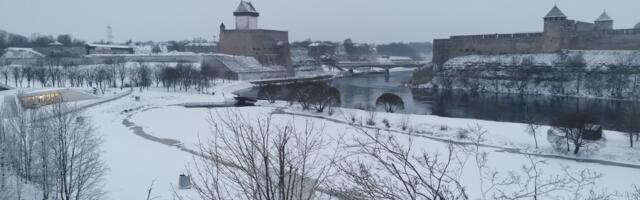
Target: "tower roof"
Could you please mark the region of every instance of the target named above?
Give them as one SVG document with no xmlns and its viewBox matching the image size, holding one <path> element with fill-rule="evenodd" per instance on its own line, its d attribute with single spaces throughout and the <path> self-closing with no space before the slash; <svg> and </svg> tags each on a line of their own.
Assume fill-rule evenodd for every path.
<svg viewBox="0 0 640 200">
<path fill-rule="evenodd" d="M 259 14 L 251 2 L 247 1 L 241 1 L 234 13 L 235 16 L 259 16 Z"/>
<path fill-rule="evenodd" d="M 597 22 L 609 21 L 613 21 L 613 19 L 609 17 L 607 13 L 605 12 L 607 11 L 603 12 L 600 16 L 596 21 Z"/>
<path fill-rule="evenodd" d="M 566 14 L 565 16 L 564 13 L 556 6 L 554 6 L 545 17 L 546 18 L 557 18 L 561 17 L 566 18 Z"/>
</svg>

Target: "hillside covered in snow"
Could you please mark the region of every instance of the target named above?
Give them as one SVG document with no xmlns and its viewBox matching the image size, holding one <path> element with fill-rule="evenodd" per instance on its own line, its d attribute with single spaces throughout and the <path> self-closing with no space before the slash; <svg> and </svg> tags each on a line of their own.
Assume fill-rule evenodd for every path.
<svg viewBox="0 0 640 200">
<path fill-rule="evenodd" d="M 640 71 L 640 51 L 596 51 L 574 50 L 564 50 L 558 53 L 528 54 L 494 55 L 473 55 L 453 58 L 447 61 L 430 83 L 421 85 L 421 87 L 445 89 L 458 89 L 476 92 L 489 92 L 527 94 L 540 94 L 562 96 L 572 96 L 617 99 L 635 99 L 640 97 L 638 78 Z"/>
</svg>

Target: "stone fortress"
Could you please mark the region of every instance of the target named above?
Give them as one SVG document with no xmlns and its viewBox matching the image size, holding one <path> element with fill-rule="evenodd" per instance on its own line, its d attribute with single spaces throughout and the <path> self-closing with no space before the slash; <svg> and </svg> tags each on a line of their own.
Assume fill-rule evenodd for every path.
<svg viewBox="0 0 640 200">
<path fill-rule="evenodd" d="M 268 66 L 276 65 L 283 66 L 290 69 L 292 65 L 288 32 L 284 31 L 258 29 L 258 18 L 260 15 L 251 2 L 245 1 L 241 1 L 234 13 L 236 30 L 227 29 L 223 22 L 220 26 L 218 53 L 253 57 L 263 65 Z"/>
<path fill-rule="evenodd" d="M 604 12 L 592 23 L 573 20 L 569 20 L 565 14 L 555 5 L 551 10 L 544 18 L 544 27 L 543 32 L 531 33 L 494 34 L 480 35 L 452 36 L 448 39 L 438 39 L 434 40 L 433 54 L 433 62 L 434 66 L 437 71 L 441 70 L 445 62 L 452 58 L 457 57 L 471 55 L 527 54 L 540 53 L 556 53 L 562 50 L 640 50 L 640 23 L 632 29 L 613 29 L 614 20 Z"/>
</svg>

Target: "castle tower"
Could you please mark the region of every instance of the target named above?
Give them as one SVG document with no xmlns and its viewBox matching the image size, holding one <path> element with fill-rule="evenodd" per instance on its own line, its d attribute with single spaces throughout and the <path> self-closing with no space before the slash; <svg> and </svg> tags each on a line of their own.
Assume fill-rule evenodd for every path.
<svg viewBox="0 0 640 200">
<path fill-rule="evenodd" d="M 236 29 L 239 30 L 246 30 L 257 29 L 258 27 L 258 20 L 259 14 L 254 7 L 251 2 L 245 1 L 242 0 L 234 13 L 234 15 L 236 18 Z"/>
<path fill-rule="evenodd" d="M 602 13 L 599 18 L 595 20 L 595 26 L 596 30 L 612 30 L 613 28 L 613 24 L 614 20 L 607 15 L 606 11 Z"/>
<path fill-rule="evenodd" d="M 547 33 L 559 33 L 563 31 L 567 24 L 567 17 L 558 7 L 554 5 L 554 6 L 544 18 L 544 32 Z"/>
</svg>

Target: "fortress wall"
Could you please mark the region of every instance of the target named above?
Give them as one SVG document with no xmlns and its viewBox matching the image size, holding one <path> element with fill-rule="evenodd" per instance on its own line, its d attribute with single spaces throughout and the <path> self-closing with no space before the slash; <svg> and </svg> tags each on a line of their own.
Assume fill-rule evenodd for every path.
<svg viewBox="0 0 640 200">
<path fill-rule="evenodd" d="M 469 55 L 483 55 L 500 54 L 523 53 L 538 53 L 543 51 L 544 38 L 542 33 L 524 33 L 520 34 L 499 34 L 487 35 L 465 36 L 460 36 L 450 37 L 452 39 L 434 40 L 434 45 L 433 62 L 438 69 L 450 58 Z M 554 48 L 548 51 L 551 52 L 556 50 Z"/>
<path fill-rule="evenodd" d="M 628 29 L 624 30 L 617 30 L 582 32 L 577 32 L 574 37 L 567 38 L 567 45 L 564 49 L 591 50 L 640 50 L 640 29 Z"/>
<path fill-rule="evenodd" d="M 557 52 L 563 49 L 588 50 L 640 50 L 640 29 L 621 29 L 617 30 L 583 31 L 551 31 L 547 33 L 494 34 L 488 35 L 453 36 L 449 39 L 434 40 L 434 45 L 433 62 L 438 71 L 446 61 L 451 58 L 469 55 L 515 54 L 540 53 L 550 53 Z"/>
</svg>

